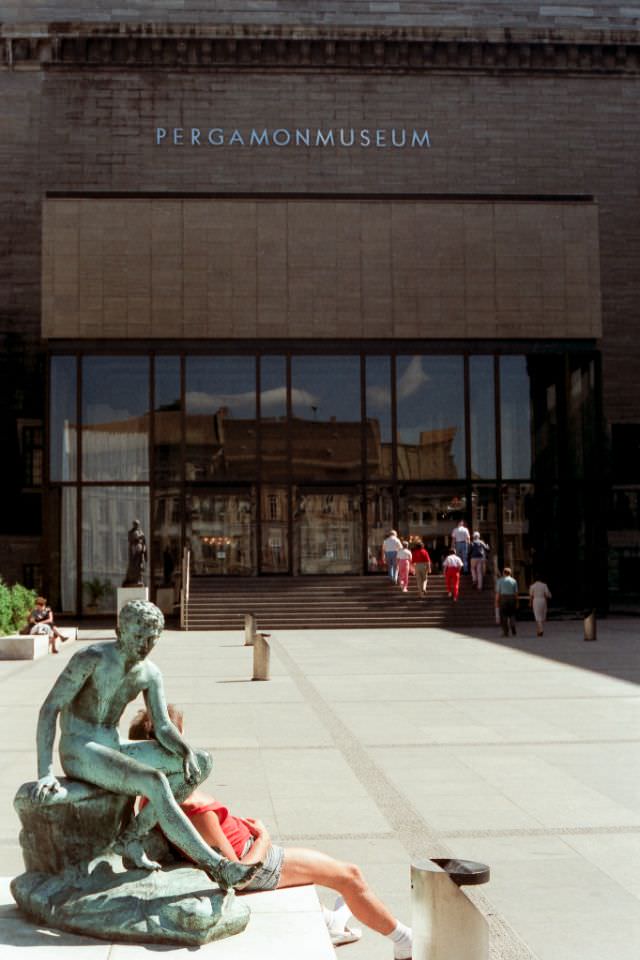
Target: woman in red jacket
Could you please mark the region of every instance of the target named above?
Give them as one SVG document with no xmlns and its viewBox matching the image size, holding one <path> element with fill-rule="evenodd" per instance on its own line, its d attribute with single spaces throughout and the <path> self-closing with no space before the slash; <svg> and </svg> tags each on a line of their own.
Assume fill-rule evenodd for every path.
<svg viewBox="0 0 640 960">
<path fill-rule="evenodd" d="M 431 572 L 431 561 L 430 556 L 422 541 L 418 540 L 412 544 L 411 548 L 412 558 L 412 563 L 418 591 L 420 598 L 426 598 L 426 593 L 428 580 L 428 576 Z"/>
</svg>

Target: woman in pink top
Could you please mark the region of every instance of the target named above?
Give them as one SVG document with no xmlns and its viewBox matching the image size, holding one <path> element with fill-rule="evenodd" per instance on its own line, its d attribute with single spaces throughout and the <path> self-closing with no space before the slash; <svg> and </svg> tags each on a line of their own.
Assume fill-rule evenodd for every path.
<svg viewBox="0 0 640 960">
<path fill-rule="evenodd" d="M 408 588 L 409 574 L 412 555 L 408 547 L 408 541 L 402 541 L 402 548 L 396 553 L 396 559 L 398 574 L 398 583 L 403 592 L 407 592 Z"/>
<path fill-rule="evenodd" d="M 340 894 L 333 911 L 323 911 L 333 945 L 340 945 L 360 939 L 361 931 L 346 924 L 352 915 L 369 927 L 392 940 L 395 960 L 410 960 L 412 952 L 411 930 L 398 921 L 372 891 L 356 865 L 340 861 L 318 851 L 302 848 L 283 848 L 272 842 L 266 826 L 259 819 L 234 816 L 228 808 L 198 788 L 181 806 L 203 839 L 230 860 L 262 864 L 243 892 L 272 889 L 317 883 L 334 890 Z M 148 712 L 142 709 L 132 722 L 129 732 L 130 739 L 152 739 L 154 732 Z M 182 732 L 183 724 L 182 712 L 172 705 L 168 705 L 171 722 Z"/>
</svg>

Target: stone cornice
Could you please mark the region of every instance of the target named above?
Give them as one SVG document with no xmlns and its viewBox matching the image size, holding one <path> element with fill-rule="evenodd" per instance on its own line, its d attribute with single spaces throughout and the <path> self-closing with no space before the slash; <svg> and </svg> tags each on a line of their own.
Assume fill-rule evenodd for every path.
<svg viewBox="0 0 640 960">
<path fill-rule="evenodd" d="M 220 26 L 214 27 L 184 24 L 56 24 L 0 27 L 0 70 L 55 69 L 121 70 L 132 69 L 187 70 L 267 70 L 315 72 L 441 72 L 567 74 L 640 74 L 640 31 L 586 31 L 432 28 L 380 28 Z"/>
</svg>

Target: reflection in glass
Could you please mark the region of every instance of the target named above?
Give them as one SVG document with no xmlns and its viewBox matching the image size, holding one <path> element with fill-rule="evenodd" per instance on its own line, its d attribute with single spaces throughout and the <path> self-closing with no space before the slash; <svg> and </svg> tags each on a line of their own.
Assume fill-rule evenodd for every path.
<svg viewBox="0 0 640 960">
<path fill-rule="evenodd" d="M 52 357 L 50 375 L 50 479 L 54 481 L 67 481 L 76 479 L 77 471 L 77 421 L 76 398 L 77 382 L 76 375 L 77 365 L 75 357 Z"/>
<path fill-rule="evenodd" d="M 289 553 L 288 532 L 289 528 L 288 491 L 286 487 L 270 486 L 263 486 L 261 490 L 261 548 L 260 569 L 262 573 L 276 574 L 288 572 L 289 564 Z"/>
<path fill-rule="evenodd" d="M 193 575 L 253 575 L 256 571 L 255 544 L 255 518 L 254 514 L 255 494 L 251 487 L 243 491 L 231 493 L 212 491 L 195 491 L 188 493 L 186 498 L 187 538 L 191 548 Z"/>
<path fill-rule="evenodd" d="M 154 463 L 156 483 L 163 484 L 180 479 L 181 471 L 181 406 L 180 361 L 178 357 L 162 356 L 155 359 L 154 432 Z"/>
<path fill-rule="evenodd" d="M 498 538 L 498 514 L 496 492 L 495 487 L 474 486 L 472 494 L 472 526 L 471 533 L 477 531 L 480 535 L 481 540 L 491 548 L 485 565 L 485 574 L 497 575 L 499 561 L 498 556 L 499 543 Z"/>
<path fill-rule="evenodd" d="M 176 581 L 179 580 L 181 551 L 180 546 L 182 537 L 181 518 L 182 514 L 181 505 L 180 488 L 173 486 L 157 492 L 153 504 L 153 529 L 152 533 L 153 583 L 157 586 L 168 587 L 177 585 Z"/>
<path fill-rule="evenodd" d="M 530 373 L 532 417 L 535 429 L 534 440 L 533 468 L 536 482 L 547 484 L 556 482 L 559 475 L 559 437 L 558 426 L 559 412 L 558 407 L 564 397 L 564 358 L 556 356 L 537 356 L 528 358 L 528 368 Z"/>
<path fill-rule="evenodd" d="M 468 526 L 467 503 L 463 490 L 452 487 L 439 490 L 406 487 L 401 490 L 399 501 L 399 510 L 398 531 L 401 538 L 410 540 L 421 539 L 429 552 L 434 570 L 439 570 L 443 560 L 451 544 L 451 533 L 461 518 Z"/>
<path fill-rule="evenodd" d="M 310 492 L 298 487 L 294 503 L 294 539 L 296 551 L 295 574 L 332 574 L 360 573 L 362 564 L 361 549 L 362 537 L 361 524 L 360 497 L 357 493 L 323 492 Z"/>
<path fill-rule="evenodd" d="M 383 562 L 382 543 L 393 526 L 393 500 L 391 488 L 372 486 L 367 488 L 367 573 L 386 573 Z"/>
<path fill-rule="evenodd" d="M 326 479 L 358 479 L 361 474 L 361 415 L 360 392 L 360 361 L 358 357 L 336 356 L 332 357 L 292 357 L 292 418 L 291 423 L 292 467 L 295 478 Z"/>
<path fill-rule="evenodd" d="M 495 415 L 494 360 L 492 356 L 471 356 L 469 360 L 470 423 L 471 459 L 471 472 L 473 478 L 489 479 L 496 477 L 496 440 Z"/>
<path fill-rule="evenodd" d="M 49 577 L 48 594 L 49 604 L 53 609 L 70 614 L 76 613 L 77 566 L 77 541 L 76 528 L 77 512 L 77 491 L 75 487 L 54 487 L 49 490 L 47 515 L 48 529 L 48 563 Z"/>
<path fill-rule="evenodd" d="M 366 448 L 368 476 L 373 479 L 383 478 L 388 479 L 392 477 L 393 471 L 392 448 L 392 415 L 391 372 L 390 357 L 366 357 L 366 388 L 365 392 L 366 414 Z"/>
<path fill-rule="evenodd" d="M 140 481 L 148 479 L 149 389 L 149 359 L 145 357 L 84 357 L 82 363 L 82 445 L 83 479 L 90 480 Z"/>
<path fill-rule="evenodd" d="M 580 479 L 588 475 L 597 446 L 598 429 L 597 431 L 595 381 L 595 365 L 593 360 L 576 358 L 572 358 L 569 379 L 569 392 L 568 415 L 569 465 L 575 478 Z"/>
<path fill-rule="evenodd" d="M 116 602 L 116 588 L 121 585 L 128 566 L 128 532 L 134 519 L 139 519 L 149 544 L 149 489 L 143 486 L 90 486 L 82 489 L 82 551 L 83 607 L 95 607 L 98 612 L 115 612 Z M 147 583 L 149 579 L 147 571 L 144 578 Z"/>
<path fill-rule="evenodd" d="M 466 472 L 465 459 L 463 357 L 402 356 L 397 358 L 397 454 L 399 479 L 463 478 Z"/>
<path fill-rule="evenodd" d="M 256 470 L 256 382 L 254 357 L 188 357 L 186 363 L 186 480 L 254 478 Z"/>
<path fill-rule="evenodd" d="M 500 360 L 500 403 L 502 476 L 506 478 L 529 478 L 531 474 L 531 420 L 529 376 L 526 356 L 502 356 Z"/>
<path fill-rule="evenodd" d="M 535 552 L 531 540 L 530 522 L 534 507 L 534 488 L 532 484 L 508 484 L 503 487 L 503 515 L 504 565 L 511 567 L 514 577 L 518 580 L 520 591 L 524 590 L 532 581 L 532 571 Z"/>
<path fill-rule="evenodd" d="M 260 406 L 261 428 L 261 475 L 263 479 L 283 479 L 287 477 L 287 409 L 286 358 L 281 356 L 263 356 L 260 361 Z"/>
</svg>

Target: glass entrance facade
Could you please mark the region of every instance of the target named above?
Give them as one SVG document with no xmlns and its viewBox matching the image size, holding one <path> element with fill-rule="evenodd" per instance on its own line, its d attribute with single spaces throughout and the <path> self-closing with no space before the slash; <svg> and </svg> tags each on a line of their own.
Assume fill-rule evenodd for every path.
<svg viewBox="0 0 640 960">
<path fill-rule="evenodd" d="M 323 343 L 281 353 L 215 345 L 216 349 L 99 355 L 61 353 L 50 356 L 47 509 L 48 550 L 54 569 L 48 591 L 53 603 L 67 612 L 80 612 L 97 601 L 99 609 L 111 610 L 126 566 L 126 532 L 134 518 L 141 520 L 150 549 L 149 584 L 153 589 L 177 583 L 183 547 L 190 546 L 194 576 L 351 575 L 380 573 L 380 546 L 389 527 L 424 540 L 437 564 L 447 547 L 452 527 L 461 518 L 491 544 L 493 563 L 509 562 L 525 586 L 539 568 L 573 599 L 591 582 L 600 538 L 597 460 L 600 447 L 598 356 L 589 349 L 496 353 L 496 347 L 465 351 L 420 345 L 352 350 Z"/>
</svg>

